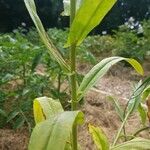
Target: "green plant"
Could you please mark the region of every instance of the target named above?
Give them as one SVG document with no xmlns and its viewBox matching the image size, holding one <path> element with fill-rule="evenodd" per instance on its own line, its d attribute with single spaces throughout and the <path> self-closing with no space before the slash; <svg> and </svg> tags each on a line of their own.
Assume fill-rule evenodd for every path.
<svg viewBox="0 0 150 150">
<path fill-rule="evenodd" d="M 93 35 L 95 36 L 88 36 L 83 43 L 87 49 L 91 50 L 92 53 L 96 54 L 96 56 L 102 53 L 108 53 L 112 51 L 114 46 L 113 43 L 114 43 L 114 39 L 109 35 L 102 35 L 104 36 L 97 35 Z"/>
<path fill-rule="evenodd" d="M 144 50 L 146 54 L 144 55 L 149 56 L 150 54 L 150 48 L 149 50 L 150 44 L 150 24 L 149 26 L 150 20 L 144 20 L 142 23 L 143 30 L 143 34 L 145 42 L 144 41 L 143 52 Z"/>
<path fill-rule="evenodd" d="M 11 34 L 7 34 L 1 35 L 0 40 L 0 46 L 1 44 L 0 52 L 0 56 L 1 60 L 0 65 L 1 66 L 0 73 L 1 82 L 0 85 L 0 91 L 3 91 L 3 95 L 1 103 L 1 109 L 6 112 L 4 117 L 5 117 L 4 121 L 1 126 L 3 126 L 3 124 L 10 123 L 14 128 L 18 128 L 26 122 L 27 124 L 28 122 L 24 114 L 24 113 L 28 113 L 31 108 L 32 103 L 31 102 L 32 97 L 28 98 L 26 96 L 24 101 L 22 98 L 25 92 L 26 87 L 26 83 L 28 82 L 30 71 L 30 69 L 32 65 L 32 61 L 38 52 L 39 47 L 34 46 L 33 44 L 28 41 L 22 33 L 21 31 L 17 30 L 16 30 Z M 26 105 L 27 104 L 25 100 L 29 102 L 29 105 Z M 36 95 L 38 95 L 39 91 L 36 91 Z M 26 106 L 26 110 L 25 111 L 25 106 Z M 13 103 L 12 101 L 11 99 L 13 99 Z M 9 107 L 6 106 L 9 105 Z M 11 107 L 10 105 L 11 102 Z M 18 115 L 18 120 L 17 118 Z"/>
<path fill-rule="evenodd" d="M 115 107 L 116 111 L 122 122 L 121 126 L 114 140 L 112 145 L 110 145 L 106 136 L 102 130 L 100 128 L 89 125 L 89 130 L 98 149 L 107 150 L 115 150 L 131 148 L 138 149 L 148 149 L 150 145 L 150 140 L 144 140 L 146 139 L 136 137 L 138 134 L 144 130 L 148 130 L 149 128 L 149 126 L 145 126 L 146 118 L 147 117 L 145 109 L 142 107 L 142 103 L 149 97 L 150 93 L 150 79 L 149 77 L 142 82 L 140 81 L 135 88 L 132 95 L 127 104 L 127 105 L 123 111 L 123 109 L 120 105 L 117 100 L 112 97 L 109 97 L 109 98 L 113 103 Z M 126 123 L 128 118 L 130 117 L 132 113 L 138 110 L 139 111 L 141 118 L 142 122 L 144 126 L 143 128 L 139 129 L 134 133 L 130 135 L 128 135 L 126 131 L 125 124 Z M 117 141 L 123 137 L 124 142 L 120 143 L 121 144 L 116 145 Z M 121 136 L 121 133 L 123 130 L 123 134 Z M 143 143 L 144 145 L 144 146 L 142 145 Z"/>
<path fill-rule="evenodd" d="M 62 83 L 62 81 L 66 80 L 66 75 L 60 70 L 60 66 L 53 61 L 48 55 L 47 51 L 45 51 L 45 48 L 39 39 L 38 35 L 34 29 L 30 29 L 28 33 L 24 28 L 18 28 L 11 33 L 1 34 L 0 37 L 0 60 L 1 58 L 0 67 L 0 110 L 1 120 L 0 127 L 7 125 L 9 125 L 14 128 L 19 128 L 27 123 L 30 130 L 33 123 L 32 115 L 30 115 L 32 110 L 32 103 L 34 98 L 44 95 L 50 96 L 56 99 L 59 98 L 64 107 L 71 107 L 65 105 L 70 98 L 70 97 L 66 92 L 60 91 L 60 87 Z M 59 86 L 55 86 L 57 82 Z M 31 41 L 30 43 L 29 38 Z"/>
<path fill-rule="evenodd" d="M 124 57 L 131 57 L 136 59 L 142 62 L 144 61 L 145 57 L 149 55 L 149 39 L 150 35 L 149 26 L 149 21 L 143 21 L 141 27 L 143 30 L 143 35 L 139 36 L 136 30 L 134 29 L 129 29 L 128 26 L 124 25 L 120 26 L 118 30 L 116 31 L 114 31 L 114 41 L 112 54 L 117 55 Z"/>
<path fill-rule="evenodd" d="M 68 37 L 67 43 L 65 44 L 65 48 L 70 47 L 70 53 L 68 61 L 61 55 L 59 51 L 48 37 L 40 20 L 38 16 L 34 0 L 24 0 L 25 4 L 36 27 L 43 42 L 49 51 L 50 54 L 61 67 L 63 72 L 67 74 L 70 80 L 71 102 L 71 111 L 63 111 L 59 103 L 52 99 L 44 97 L 35 99 L 34 104 L 34 116 L 36 123 L 36 125 L 31 136 L 29 145 L 29 149 L 55 149 L 59 150 L 66 149 L 70 149 L 77 150 L 79 146 L 77 142 L 77 124 L 83 123 L 83 113 L 80 111 L 78 111 L 78 105 L 79 101 L 83 98 L 85 94 L 97 81 L 101 77 L 107 72 L 112 65 L 120 61 L 124 60 L 131 64 L 135 69 L 138 73 L 143 74 L 143 70 L 140 64 L 136 60 L 120 57 L 113 57 L 107 58 L 103 60 L 92 68 L 85 76 L 82 81 L 80 85 L 77 84 L 76 57 L 76 47 L 80 45 L 88 34 L 95 26 L 99 24 L 104 17 L 114 4 L 115 4 L 116 0 L 96 0 L 94 1 L 90 0 L 82 1 L 80 8 L 76 11 L 76 0 L 70 1 L 70 31 Z"/>
</svg>

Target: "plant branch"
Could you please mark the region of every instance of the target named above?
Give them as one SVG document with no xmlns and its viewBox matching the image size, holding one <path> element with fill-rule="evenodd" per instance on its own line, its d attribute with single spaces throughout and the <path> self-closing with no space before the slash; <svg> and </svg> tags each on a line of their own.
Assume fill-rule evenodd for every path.
<svg viewBox="0 0 150 150">
<path fill-rule="evenodd" d="M 126 116 L 122 124 L 121 123 L 121 127 L 119 129 L 115 139 L 112 145 L 112 147 L 115 146 L 115 145 L 118 140 L 122 130 L 123 129 L 126 122 L 130 114 L 130 111 L 129 111 Z"/>
<path fill-rule="evenodd" d="M 71 65 L 70 63 L 71 70 L 71 74 L 70 78 L 71 82 L 71 110 L 73 111 L 77 109 L 77 91 L 76 87 L 77 89 L 76 80 L 76 44 L 72 44 L 70 50 L 70 59 Z M 76 0 L 70 0 L 70 28 L 72 24 L 75 17 L 76 9 Z M 72 146 L 73 150 L 77 150 L 77 127 L 76 122 L 73 126 L 72 131 Z"/>
<path fill-rule="evenodd" d="M 135 137 L 136 136 L 141 132 L 145 130 L 146 130 L 150 129 L 150 127 L 149 126 L 145 126 L 147 127 L 144 127 L 136 131 L 133 135 Z"/>
<path fill-rule="evenodd" d="M 127 141 L 127 138 L 125 125 L 124 124 L 123 130 L 124 136 L 124 140 Z"/>
</svg>

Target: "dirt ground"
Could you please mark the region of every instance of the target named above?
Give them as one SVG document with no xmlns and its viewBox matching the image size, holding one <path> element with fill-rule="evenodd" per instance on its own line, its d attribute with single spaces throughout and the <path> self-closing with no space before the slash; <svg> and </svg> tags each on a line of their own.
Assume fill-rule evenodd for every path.
<svg viewBox="0 0 150 150">
<path fill-rule="evenodd" d="M 132 69 L 127 68 L 123 68 L 119 66 L 114 66 L 108 74 L 97 83 L 95 87 L 90 90 L 87 94 L 85 98 L 85 103 L 81 108 L 85 114 L 85 123 L 84 125 L 79 127 L 79 141 L 81 146 L 83 150 L 93 150 L 97 149 L 95 148 L 92 140 L 88 132 L 88 124 L 91 124 L 95 126 L 101 127 L 107 136 L 110 142 L 112 141 L 115 135 L 117 130 L 120 126 L 121 123 L 119 118 L 116 113 L 114 108 L 110 101 L 107 100 L 107 96 L 112 95 L 118 98 L 122 106 L 123 106 L 127 103 L 126 99 L 130 97 L 132 91 L 132 87 L 134 83 L 140 79 L 141 77 L 135 73 Z M 0 150 L 26 150 L 29 138 L 29 134 L 28 134 L 27 130 L 23 129 L 16 131 L 15 131 L 8 129 L 0 129 Z M 142 126 L 141 125 L 137 113 L 134 113 L 127 122 L 126 129 L 128 133 L 133 133 L 138 129 Z M 139 135 L 150 139 L 150 135 L 148 131 L 147 132 L 143 132 Z M 146 70 L 146 75 L 150 74 L 149 73 L 149 68 L 145 66 Z"/>
</svg>

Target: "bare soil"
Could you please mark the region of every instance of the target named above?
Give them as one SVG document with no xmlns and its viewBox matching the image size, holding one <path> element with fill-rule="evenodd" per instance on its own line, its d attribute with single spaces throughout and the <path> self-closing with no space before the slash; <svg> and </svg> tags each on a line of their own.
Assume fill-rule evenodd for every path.
<svg viewBox="0 0 150 150">
<path fill-rule="evenodd" d="M 132 87 L 134 83 L 140 79 L 142 78 L 136 74 L 132 69 L 128 68 L 121 69 L 123 68 L 119 66 L 114 66 L 111 70 L 104 78 L 100 80 L 92 90 L 88 92 L 85 98 L 85 103 L 81 108 L 85 114 L 85 123 L 84 125 L 79 127 L 79 140 L 81 144 L 80 144 L 83 150 L 93 150 L 97 149 L 95 148 L 92 140 L 88 132 L 88 125 L 91 124 L 95 126 L 101 127 L 107 136 L 110 142 L 112 142 L 117 130 L 120 126 L 121 123 L 119 118 L 116 113 L 114 108 L 110 101 L 108 101 L 107 96 L 110 95 L 117 97 L 121 105 L 124 106 L 127 102 L 127 100 L 130 96 L 132 91 Z M 26 150 L 27 148 L 28 143 L 29 139 L 29 135 L 28 130 L 24 129 L 23 129 L 16 131 L 9 129 L 0 129 L 0 150 Z M 133 133 L 138 129 L 141 127 L 139 116 L 135 112 L 130 118 L 128 122 L 127 121 L 126 129 L 128 133 Z M 138 136 L 143 136 L 150 139 L 150 135 L 148 131 L 144 132 L 143 132 Z M 82 72 L 86 72 L 85 66 L 80 66 L 80 70 L 83 69 Z M 145 67 L 146 69 L 146 75 L 148 75 L 149 71 L 147 67 Z"/>
</svg>

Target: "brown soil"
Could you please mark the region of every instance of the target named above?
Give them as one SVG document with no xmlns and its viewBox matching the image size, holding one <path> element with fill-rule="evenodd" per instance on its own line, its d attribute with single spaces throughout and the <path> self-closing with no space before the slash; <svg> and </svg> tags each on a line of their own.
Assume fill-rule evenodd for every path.
<svg viewBox="0 0 150 150">
<path fill-rule="evenodd" d="M 8 129 L 0 129 L 0 150 L 25 150 L 27 149 L 27 145 L 29 137 L 29 135 L 26 129 L 22 129 L 18 131 L 16 131 Z"/>
<path fill-rule="evenodd" d="M 119 101 L 123 107 L 127 103 L 126 99 L 130 97 L 132 89 L 132 85 L 133 85 L 135 81 L 139 80 L 140 78 L 135 72 L 130 69 L 126 69 L 126 68 L 122 70 L 122 67 L 118 69 L 115 68 L 116 66 L 108 73 L 109 74 L 100 80 L 97 84 L 92 90 L 88 92 L 85 98 L 85 103 L 82 108 L 82 109 L 85 114 L 85 123 L 83 126 L 79 127 L 79 140 L 81 144 L 80 144 L 83 150 L 93 150 L 97 149 L 95 148 L 92 140 L 88 132 L 88 124 L 91 124 L 95 126 L 101 127 L 106 134 L 110 142 L 112 142 L 117 130 L 120 126 L 121 123 L 119 118 L 116 113 L 112 104 L 107 100 L 106 96 L 111 95 L 115 95 L 119 100 Z M 0 150 L 26 150 L 29 138 L 29 135 L 27 130 L 23 130 L 15 131 L 8 129 L 0 129 Z M 137 114 L 135 112 L 130 118 L 128 122 L 127 121 L 126 129 L 128 133 L 133 133 L 142 126 L 139 120 L 140 120 Z M 148 132 L 143 132 L 139 135 L 145 137 L 150 138 L 150 136 Z M 86 70 L 83 71 L 86 72 Z"/>
</svg>

